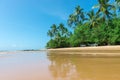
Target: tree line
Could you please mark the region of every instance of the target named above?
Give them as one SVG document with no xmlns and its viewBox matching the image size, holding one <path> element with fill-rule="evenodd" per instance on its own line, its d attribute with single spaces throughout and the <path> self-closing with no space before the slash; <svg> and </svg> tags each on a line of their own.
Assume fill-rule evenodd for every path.
<svg viewBox="0 0 120 80">
<path fill-rule="evenodd" d="M 94 44 L 97 44 L 98 46 L 111 45 L 119 45 L 120 43 L 120 0 L 113 0 L 115 1 L 109 0 L 98 0 L 98 4 L 94 5 L 90 11 L 89 12 L 85 12 L 84 9 L 79 6 L 76 7 L 74 12 L 73 13 L 69 15 L 67 23 L 69 27 L 65 27 L 64 24 L 60 23 L 59 25 L 53 24 L 50 28 L 50 29 L 47 33 L 47 35 L 51 38 L 48 42 L 46 46 L 46 48 L 58 48 L 69 47 L 73 47 L 86 46 L 90 46 Z M 72 31 L 70 29 L 71 27 Z"/>
</svg>

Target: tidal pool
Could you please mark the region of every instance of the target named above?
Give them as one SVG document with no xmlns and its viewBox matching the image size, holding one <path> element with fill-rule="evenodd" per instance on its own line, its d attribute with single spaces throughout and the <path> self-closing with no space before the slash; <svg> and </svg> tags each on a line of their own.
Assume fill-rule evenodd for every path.
<svg viewBox="0 0 120 80">
<path fill-rule="evenodd" d="M 45 52 L 47 51 L 44 51 L 40 52 L 9 52 L 6 54 L 0 54 L 0 80 L 120 80 L 120 58 L 118 57 L 90 57 L 84 56 L 84 57 L 78 54 L 65 54 L 49 53 Z"/>
</svg>

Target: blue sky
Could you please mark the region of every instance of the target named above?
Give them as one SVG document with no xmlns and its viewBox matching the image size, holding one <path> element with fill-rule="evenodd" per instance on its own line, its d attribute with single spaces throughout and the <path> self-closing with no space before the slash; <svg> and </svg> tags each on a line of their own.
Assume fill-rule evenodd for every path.
<svg viewBox="0 0 120 80">
<path fill-rule="evenodd" d="M 69 14 L 71 14 L 74 10 L 74 8 L 78 5 L 80 5 L 85 11 L 89 11 L 92 7 L 94 5 L 97 3 L 96 0 L 0 0 L 0 50 L 12 50 L 31 49 L 42 49 L 45 47 L 46 43 L 49 39 L 48 35 L 47 37 L 47 32 L 50 28 L 51 25 L 55 23 L 56 24 L 63 23 L 66 25 L 68 24 L 66 24 Z"/>
</svg>

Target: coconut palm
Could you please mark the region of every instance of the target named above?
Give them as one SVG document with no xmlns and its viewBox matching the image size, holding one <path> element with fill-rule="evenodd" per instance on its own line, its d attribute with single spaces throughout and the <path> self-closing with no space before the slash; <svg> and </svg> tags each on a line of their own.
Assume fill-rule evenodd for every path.
<svg viewBox="0 0 120 80">
<path fill-rule="evenodd" d="M 58 32 L 56 24 L 53 24 L 51 27 L 51 32 L 53 33 L 54 37 L 57 33 Z"/>
<path fill-rule="evenodd" d="M 60 23 L 62 24 L 59 24 L 58 28 L 61 34 L 61 36 L 67 36 L 68 32 L 68 29 L 64 27 L 64 24 Z"/>
<path fill-rule="evenodd" d="M 120 1 L 120 0 L 114 0 L 119 3 Z"/>
<path fill-rule="evenodd" d="M 113 9 L 113 13 L 114 15 L 112 16 L 116 18 L 118 16 L 118 12 L 120 12 L 120 0 L 116 0 L 112 3 L 113 6 L 112 11 Z"/>
<path fill-rule="evenodd" d="M 115 0 L 114 5 L 117 12 L 118 9 L 118 14 L 120 14 L 120 0 Z"/>
<path fill-rule="evenodd" d="M 101 14 L 101 18 L 103 22 L 104 21 L 108 20 L 112 18 L 112 14 L 111 11 L 114 6 L 108 2 L 111 0 L 98 0 L 98 2 L 99 4 L 95 6 L 92 7 L 94 8 L 98 8 L 97 15 L 100 14 Z"/>
<path fill-rule="evenodd" d="M 120 11 L 120 0 L 116 0 L 114 1 L 118 4 L 116 4 Z"/>
<path fill-rule="evenodd" d="M 74 28 L 73 25 L 75 26 L 76 24 L 76 18 L 74 14 L 71 14 L 69 17 L 68 21 L 68 25 L 73 28 Z"/>
<path fill-rule="evenodd" d="M 85 20 L 85 16 L 83 10 L 80 6 L 77 6 L 75 9 L 75 11 L 76 19 L 78 23 L 77 24 L 81 23 Z"/>
<path fill-rule="evenodd" d="M 88 14 L 87 12 L 88 17 L 87 21 L 88 19 L 87 23 L 89 24 L 90 28 L 95 27 L 97 24 L 98 26 L 98 23 L 100 19 L 100 15 L 95 15 L 97 14 L 93 11 L 95 10 L 91 10 Z"/>
<path fill-rule="evenodd" d="M 50 36 L 51 40 L 52 39 L 54 35 L 53 34 L 50 30 L 48 30 L 47 35 Z"/>
<path fill-rule="evenodd" d="M 58 29 L 57 31 L 57 27 L 54 23 L 50 28 L 52 29 L 48 31 L 47 34 L 49 36 L 52 38 L 53 38 L 57 35 Z"/>
<path fill-rule="evenodd" d="M 75 26 L 79 24 L 82 24 L 84 22 L 85 18 L 85 16 L 83 10 L 80 6 L 78 6 L 75 8 L 75 12 L 69 16 L 68 23 L 69 26 L 75 28 L 72 26 Z"/>
</svg>

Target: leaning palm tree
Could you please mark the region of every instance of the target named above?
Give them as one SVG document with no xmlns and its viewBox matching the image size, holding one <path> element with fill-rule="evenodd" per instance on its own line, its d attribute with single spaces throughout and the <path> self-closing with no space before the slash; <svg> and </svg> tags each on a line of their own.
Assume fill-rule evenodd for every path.
<svg viewBox="0 0 120 80">
<path fill-rule="evenodd" d="M 92 7 L 94 8 L 98 8 L 97 15 L 100 14 L 101 14 L 101 17 L 102 21 L 106 21 L 110 19 L 111 19 L 113 14 L 112 15 L 111 11 L 114 6 L 108 2 L 110 2 L 110 0 L 98 0 L 98 2 L 99 4 L 95 6 Z"/>
</svg>

